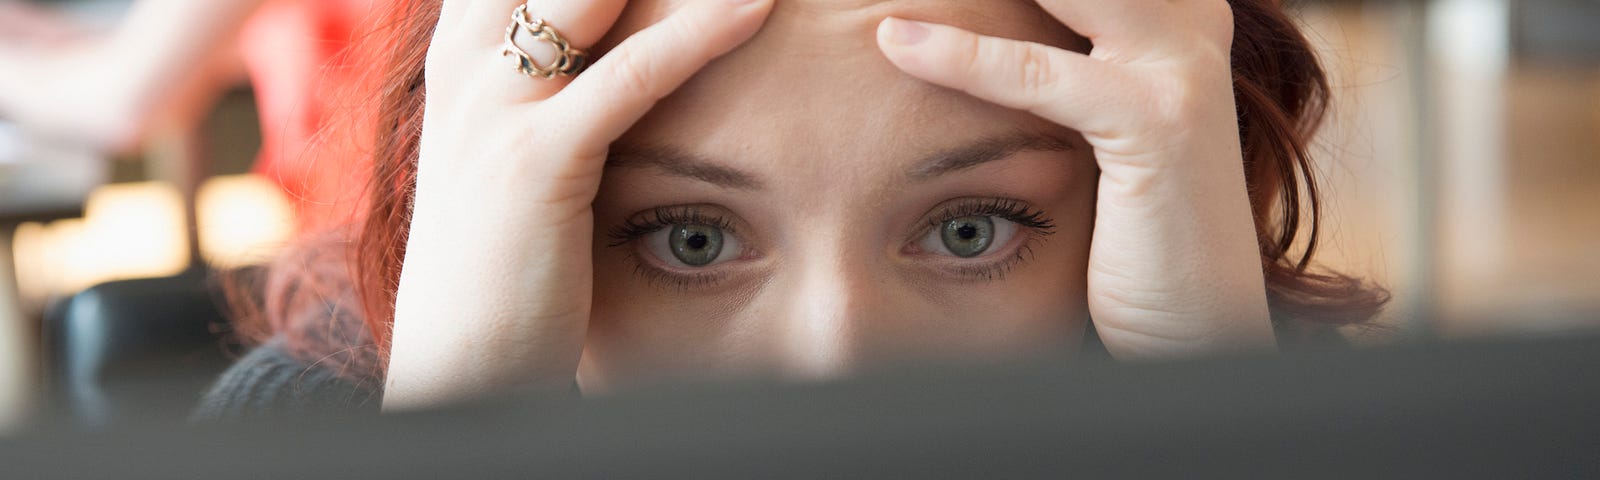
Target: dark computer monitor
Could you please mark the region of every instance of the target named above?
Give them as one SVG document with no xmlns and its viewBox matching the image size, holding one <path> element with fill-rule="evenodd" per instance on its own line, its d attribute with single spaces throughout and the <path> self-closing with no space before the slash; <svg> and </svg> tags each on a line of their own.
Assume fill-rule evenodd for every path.
<svg viewBox="0 0 1600 480">
<path fill-rule="evenodd" d="M 1270 357 L 1217 358 L 1183 362 L 1128 364 L 1039 360 L 1018 364 L 955 368 L 927 367 L 809 385 L 758 384 L 679 386 L 599 399 L 507 398 L 439 411 L 391 416 L 291 418 L 231 425 L 151 425 L 96 431 L 43 428 L 0 441 L 0 478 L 287 478 L 1337 478 L 1595 478 L 1600 472 L 1600 338 L 1587 336 L 1288 353 Z"/>
</svg>

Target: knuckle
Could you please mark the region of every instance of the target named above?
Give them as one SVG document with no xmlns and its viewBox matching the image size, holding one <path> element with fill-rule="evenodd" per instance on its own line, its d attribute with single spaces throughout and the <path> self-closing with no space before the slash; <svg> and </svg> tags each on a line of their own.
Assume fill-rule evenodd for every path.
<svg viewBox="0 0 1600 480">
<path fill-rule="evenodd" d="M 990 93 L 999 96 L 1003 102 L 1014 108 L 1031 109 L 1039 106 L 1049 98 L 1057 81 L 1057 66 L 1049 53 L 1033 44 L 1004 40 L 980 41 L 979 57 L 987 60 L 978 63 L 980 71 L 972 72 L 977 78 L 992 77 L 999 71 L 1003 90 Z"/>
<path fill-rule="evenodd" d="M 610 54 L 617 57 L 612 80 L 620 91 L 657 101 L 668 93 L 660 78 L 665 67 L 661 62 L 670 61 L 674 56 L 650 54 L 651 51 L 689 50 L 700 42 L 699 33 L 703 30 L 689 15 L 678 15 L 658 24 L 659 30 L 646 42 L 623 46 Z M 684 56 L 695 56 L 694 52 L 684 52 Z"/>
<path fill-rule="evenodd" d="M 653 85 L 651 81 L 652 61 L 649 56 L 640 55 L 631 50 L 626 50 L 619 52 L 614 52 L 618 57 L 614 66 L 610 71 L 610 83 L 621 93 L 632 95 L 640 95 L 654 97 Z"/>
<path fill-rule="evenodd" d="M 961 53 L 960 64 L 966 66 L 969 74 L 980 74 L 988 66 L 985 62 L 986 59 L 991 58 L 995 52 L 990 51 L 991 47 L 979 37 L 974 35 L 969 35 L 966 40 L 966 47 L 960 50 Z"/>
<path fill-rule="evenodd" d="M 1031 97 L 1044 93 L 1054 82 L 1055 76 L 1054 65 L 1051 58 L 1040 49 L 1027 46 L 1022 46 L 1014 49 L 1018 69 L 1018 88 L 1020 92 Z"/>
<path fill-rule="evenodd" d="M 668 21 L 662 23 L 663 34 L 665 41 L 661 43 L 677 46 L 681 48 L 700 43 L 704 32 L 710 31 L 697 15 L 687 13 L 673 17 Z"/>
</svg>

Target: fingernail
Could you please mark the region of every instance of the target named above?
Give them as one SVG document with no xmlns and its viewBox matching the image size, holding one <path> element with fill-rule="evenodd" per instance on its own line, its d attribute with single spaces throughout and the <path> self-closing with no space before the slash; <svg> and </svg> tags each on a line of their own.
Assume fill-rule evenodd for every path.
<svg viewBox="0 0 1600 480">
<path fill-rule="evenodd" d="M 888 20 L 890 32 L 889 38 L 891 42 L 901 45 L 914 45 L 923 41 L 929 36 L 930 32 L 929 28 L 921 22 L 919 22 L 890 17 Z"/>
</svg>

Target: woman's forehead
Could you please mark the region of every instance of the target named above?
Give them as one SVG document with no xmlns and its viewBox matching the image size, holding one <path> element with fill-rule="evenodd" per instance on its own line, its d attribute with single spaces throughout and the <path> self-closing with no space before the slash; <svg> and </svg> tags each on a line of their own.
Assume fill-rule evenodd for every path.
<svg viewBox="0 0 1600 480">
<path fill-rule="evenodd" d="M 842 139 L 879 138 L 879 146 L 917 150 L 927 146 L 894 143 L 917 142 L 916 136 L 947 139 L 994 134 L 1029 128 L 1037 119 L 914 79 L 889 63 L 876 45 L 876 25 L 888 15 L 952 24 L 982 32 L 1033 41 L 1066 45 L 1079 39 L 1028 0 L 953 1 L 949 0 L 777 0 L 776 7 L 761 32 L 742 46 L 709 65 L 643 120 L 628 139 L 656 143 L 698 140 L 727 145 L 720 137 L 737 131 L 745 143 L 753 140 L 751 132 L 782 132 L 783 144 L 837 144 Z M 622 22 L 648 24 L 684 0 L 633 0 Z"/>
<path fill-rule="evenodd" d="M 989 35 L 995 35 L 1076 49 L 1087 47 L 1087 41 L 1062 25 L 1041 9 L 1034 0 L 775 0 L 775 6 L 763 29 L 746 47 L 751 48 L 788 41 L 804 40 L 834 48 L 866 48 L 874 46 L 872 32 L 884 17 L 891 16 L 952 25 Z M 603 51 L 630 35 L 664 18 L 672 11 L 691 0 L 631 0 L 610 36 L 601 45 Z"/>
</svg>

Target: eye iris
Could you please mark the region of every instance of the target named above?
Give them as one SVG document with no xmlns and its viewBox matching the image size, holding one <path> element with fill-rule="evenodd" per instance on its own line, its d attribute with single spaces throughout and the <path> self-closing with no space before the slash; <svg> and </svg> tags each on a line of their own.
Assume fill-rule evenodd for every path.
<svg viewBox="0 0 1600 480">
<path fill-rule="evenodd" d="M 669 238 L 670 248 L 674 256 L 685 264 L 691 266 L 705 266 L 715 261 L 720 254 L 723 243 L 722 233 L 717 228 L 704 225 L 674 225 Z"/>
<path fill-rule="evenodd" d="M 946 221 L 941 228 L 941 236 L 945 247 L 954 255 L 965 258 L 975 257 L 985 252 L 992 242 L 994 234 L 994 223 L 988 216 L 969 216 Z"/>
</svg>

